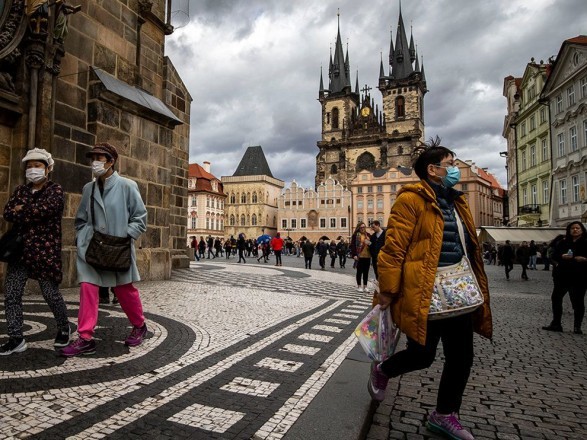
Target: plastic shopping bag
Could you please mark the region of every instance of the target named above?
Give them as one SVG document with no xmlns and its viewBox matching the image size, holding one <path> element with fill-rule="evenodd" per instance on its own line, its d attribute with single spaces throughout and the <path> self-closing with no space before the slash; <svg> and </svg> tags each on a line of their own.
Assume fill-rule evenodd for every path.
<svg viewBox="0 0 587 440">
<path fill-rule="evenodd" d="M 395 351 L 401 332 L 393 322 L 390 313 L 389 307 L 382 311 L 378 305 L 373 308 L 355 329 L 355 333 L 362 347 L 370 359 L 379 362 L 383 361 L 392 355 Z"/>
</svg>

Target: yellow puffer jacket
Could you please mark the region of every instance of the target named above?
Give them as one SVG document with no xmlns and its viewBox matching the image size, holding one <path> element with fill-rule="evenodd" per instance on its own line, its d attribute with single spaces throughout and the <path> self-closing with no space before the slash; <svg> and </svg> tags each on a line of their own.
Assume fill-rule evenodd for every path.
<svg viewBox="0 0 587 440">
<path fill-rule="evenodd" d="M 385 244 L 378 256 L 378 279 L 382 294 L 389 295 L 393 298 L 391 309 L 394 321 L 407 336 L 424 346 L 426 339 L 427 324 L 432 292 L 443 239 L 444 220 L 433 189 L 425 181 L 415 184 L 405 185 L 399 192 L 390 214 L 387 227 Z M 491 339 L 492 335 L 492 324 L 487 277 L 484 270 L 481 252 L 472 216 L 464 196 L 460 195 L 455 201 L 455 208 L 463 221 L 475 250 L 469 258 L 485 299 L 484 305 L 474 312 L 474 328 L 477 333 Z"/>
</svg>

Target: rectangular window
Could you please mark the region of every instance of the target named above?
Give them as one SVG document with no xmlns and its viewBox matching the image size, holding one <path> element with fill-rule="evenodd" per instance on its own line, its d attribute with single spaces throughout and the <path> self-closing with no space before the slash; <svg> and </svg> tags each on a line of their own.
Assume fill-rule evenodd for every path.
<svg viewBox="0 0 587 440">
<path fill-rule="evenodd" d="M 543 204 L 548 204 L 549 202 L 549 185 L 547 180 L 546 180 L 542 182 L 543 198 Z"/>
<path fill-rule="evenodd" d="M 300 226 L 303 230 L 304 229 L 307 227 L 307 219 L 305 218 L 301 218 L 300 221 Z"/>
<path fill-rule="evenodd" d="M 527 188 L 524 188 L 523 191 L 523 204 L 524 206 L 528 204 L 528 193 Z"/>
<path fill-rule="evenodd" d="M 544 140 L 543 138 L 541 142 L 542 144 L 542 161 L 545 161 L 549 159 L 549 155 L 548 142 L 546 138 Z"/>
<path fill-rule="evenodd" d="M 372 186 L 368 186 L 367 188 L 367 192 L 370 193 L 374 192 L 373 191 L 373 187 Z"/>
<path fill-rule="evenodd" d="M 533 144 L 530 148 L 530 166 L 536 166 L 536 146 L 534 145 Z"/>
<path fill-rule="evenodd" d="M 558 151 L 558 157 L 563 157 L 565 154 L 565 148 L 564 137 L 564 133 L 560 133 L 557 135 Z"/>
<path fill-rule="evenodd" d="M 575 175 L 571 177 L 572 189 L 572 201 L 576 203 L 580 201 L 579 194 L 579 175 Z"/>
<path fill-rule="evenodd" d="M 363 200 L 361 199 L 357 201 L 357 209 L 363 209 Z"/>
<path fill-rule="evenodd" d="M 336 218 L 330 218 L 330 228 L 336 228 Z"/>
<path fill-rule="evenodd" d="M 521 128 L 520 126 L 521 131 L 521 135 L 522 137 L 526 135 L 526 125 L 525 121 L 521 123 Z"/>
<path fill-rule="evenodd" d="M 580 80 L 581 96 L 581 98 L 587 98 L 587 77 L 585 77 Z"/>
<path fill-rule="evenodd" d="M 358 188 L 357 186 L 357 192 L 358 194 L 362 194 L 363 193 L 363 189 L 360 185 Z"/>
<path fill-rule="evenodd" d="M 343 228 L 347 228 L 347 218 L 342 217 L 344 218 L 340 218 L 340 227 Z"/>
<path fill-rule="evenodd" d="M 576 126 L 572 126 L 569 130 L 570 138 L 570 145 L 571 151 L 577 151 L 578 149 L 577 130 Z"/>
<path fill-rule="evenodd" d="M 562 112 L 563 110 L 563 100 L 562 95 L 558 95 L 556 98 L 556 114 L 558 114 Z"/>
<path fill-rule="evenodd" d="M 370 226 L 371 225 L 373 221 L 373 217 L 368 217 L 367 222 L 367 224 Z"/>
<path fill-rule="evenodd" d="M 320 218 L 320 228 L 322 229 L 326 228 L 326 219 L 324 218 Z"/>
<path fill-rule="evenodd" d="M 391 187 L 391 192 L 396 192 L 397 188 L 397 185 L 396 184 L 392 184 Z"/>
<path fill-rule="evenodd" d="M 196 229 L 197 219 L 196 217 L 192 217 L 191 220 L 191 229 Z"/>
<path fill-rule="evenodd" d="M 535 115 L 534 117 L 534 115 L 530 117 L 530 131 L 532 131 L 536 129 Z"/>
<path fill-rule="evenodd" d="M 297 229 L 297 219 L 293 218 L 291 219 L 290 220 L 291 229 Z"/>
<path fill-rule="evenodd" d="M 560 204 L 566 204 L 567 202 L 567 190 L 566 179 L 562 179 L 559 181 L 560 191 Z"/>
<path fill-rule="evenodd" d="M 377 185 L 377 192 L 379 193 L 383 192 L 383 185 Z"/>
<path fill-rule="evenodd" d="M 210 220 L 208 217 L 206 220 L 206 229 L 210 229 Z"/>
<path fill-rule="evenodd" d="M 287 219 L 282 219 L 282 223 L 281 228 L 283 229 L 287 229 L 288 227 L 288 223 Z"/>
<path fill-rule="evenodd" d="M 468 184 L 466 183 L 462 183 L 461 186 L 461 190 L 463 191 L 467 191 L 468 189 Z"/>
<path fill-rule="evenodd" d="M 540 111 L 540 124 L 542 124 L 546 122 L 546 110 L 545 108 L 541 108 Z"/>
<path fill-rule="evenodd" d="M 383 208 L 383 198 L 382 200 L 381 198 L 377 200 L 377 208 L 378 210 L 382 210 Z"/>
<path fill-rule="evenodd" d="M 538 204 L 537 193 L 537 185 L 535 184 L 534 183 L 531 187 L 531 191 L 532 203 L 533 205 L 537 205 Z"/>
<path fill-rule="evenodd" d="M 373 199 L 368 199 L 367 204 L 367 209 L 372 210 L 374 205 L 373 203 Z"/>
<path fill-rule="evenodd" d="M 571 106 L 575 104 L 575 94 L 574 85 L 571 85 L 567 90 L 568 106 Z"/>
<path fill-rule="evenodd" d="M 522 154 L 521 168 L 523 170 L 521 171 L 526 170 L 527 166 L 527 160 L 526 151 L 523 151 Z"/>
</svg>

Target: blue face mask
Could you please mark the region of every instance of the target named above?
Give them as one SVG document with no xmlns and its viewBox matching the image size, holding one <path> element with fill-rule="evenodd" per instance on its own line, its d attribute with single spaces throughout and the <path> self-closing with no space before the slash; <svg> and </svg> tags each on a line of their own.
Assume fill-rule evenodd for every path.
<svg viewBox="0 0 587 440">
<path fill-rule="evenodd" d="M 446 176 L 441 177 L 441 181 L 444 186 L 450 188 L 457 184 L 459 181 L 461 176 L 460 169 L 456 166 L 450 166 L 445 168 L 447 172 Z"/>
</svg>

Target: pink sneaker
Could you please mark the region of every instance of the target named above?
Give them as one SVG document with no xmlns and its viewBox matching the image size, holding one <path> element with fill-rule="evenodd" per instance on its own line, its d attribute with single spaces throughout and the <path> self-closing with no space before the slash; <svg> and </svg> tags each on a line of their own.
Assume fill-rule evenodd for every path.
<svg viewBox="0 0 587 440">
<path fill-rule="evenodd" d="M 90 355 L 95 354 L 96 348 L 96 344 L 93 339 L 88 341 L 80 338 L 75 341 L 69 345 L 65 347 L 60 350 L 60 354 L 65 357 L 74 357 L 80 355 Z"/>
<path fill-rule="evenodd" d="M 380 363 L 373 362 L 371 368 L 371 372 L 369 377 L 368 386 L 368 391 L 372 398 L 372 399 L 380 402 L 384 400 L 385 396 L 385 391 L 388 384 L 389 378 L 381 371 L 380 367 Z"/>
<path fill-rule="evenodd" d="M 147 332 L 147 327 L 145 322 L 142 327 L 133 327 L 133 328 L 129 336 L 125 340 L 125 344 L 130 347 L 134 347 L 139 345 L 142 343 Z"/>
<path fill-rule="evenodd" d="M 434 432 L 442 434 L 451 439 L 460 440 L 474 440 L 473 435 L 461 425 L 456 413 L 453 413 L 445 416 L 438 414 L 435 410 L 428 416 L 427 427 L 428 429 Z"/>
</svg>

